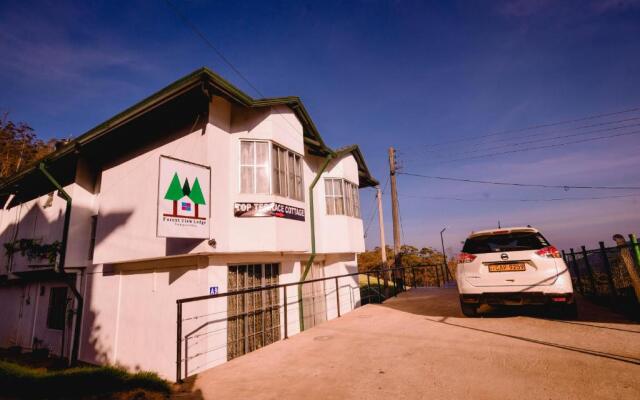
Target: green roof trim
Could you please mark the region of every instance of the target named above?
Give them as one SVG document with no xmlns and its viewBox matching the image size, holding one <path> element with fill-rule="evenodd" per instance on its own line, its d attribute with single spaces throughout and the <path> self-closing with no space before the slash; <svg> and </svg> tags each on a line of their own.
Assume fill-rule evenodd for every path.
<svg viewBox="0 0 640 400">
<path fill-rule="evenodd" d="M 256 108 L 283 105 L 290 107 L 303 126 L 304 141 L 306 146 L 313 149 L 318 155 L 324 155 L 337 153 L 325 144 L 316 127 L 299 97 L 283 97 L 254 99 L 211 70 L 203 67 L 183 77 L 86 132 L 54 152 L 0 183 L 0 190 L 10 187 L 35 170 L 39 162 L 52 163 L 66 156 L 76 153 L 78 149 L 166 103 L 199 86 L 205 90 L 212 89 L 229 100 L 249 108 Z M 370 175 L 359 149 L 355 146 L 356 157 L 360 170 L 366 174 L 365 180 L 370 187 L 372 182 L 376 182 L 374 178 Z"/>
</svg>

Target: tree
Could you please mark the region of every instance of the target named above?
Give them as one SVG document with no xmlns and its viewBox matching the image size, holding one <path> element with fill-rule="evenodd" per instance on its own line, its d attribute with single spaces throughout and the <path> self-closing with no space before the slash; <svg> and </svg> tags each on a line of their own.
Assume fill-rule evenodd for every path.
<svg viewBox="0 0 640 400">
<path fill-rule="evenodd" d="M 164 199 L 173 201 L 173 211 L 172 215 L 177 217 L 177 201 L 184 197 L 183 189 L 181 186 L 179 178 L 177 172 L 175 172 L 173 177 L 171 181 L 168 189 L 164 197 Z"/>
<path fill-rule="evenodd" d="M 203 205 L 206 204 L 205 201 L 198 178 L 196 177 L 192 188 L 188 196 L 193 202 L 195 206 L 195 218 L 198 218 L 199 214 L 199 205 Z"/>
<path fill-rule="evenodd" d="M 22 122 L 18 123 L 14 123 L 8 119 L 8 113 L 4 113 L 0 118 L 0 180 L 14 174 L 55 150 L 58 139 L 52 139 L 46 142 L 38 138 L 33 129 L 28 125 Z"/>
</svg>

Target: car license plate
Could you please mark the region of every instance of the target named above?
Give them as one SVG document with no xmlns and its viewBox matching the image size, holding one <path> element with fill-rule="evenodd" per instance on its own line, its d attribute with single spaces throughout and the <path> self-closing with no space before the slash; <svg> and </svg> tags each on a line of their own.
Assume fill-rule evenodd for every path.
<svg viewBox="0 0 640 400">
<path fill-rule="evenodd" d="M 525 263 L 506 263 L 504 264 L 492 264 L 488 266 L 489 270 L 489 272 L 511 272 L 526 271 L 526 267 Z"/>
</svg>

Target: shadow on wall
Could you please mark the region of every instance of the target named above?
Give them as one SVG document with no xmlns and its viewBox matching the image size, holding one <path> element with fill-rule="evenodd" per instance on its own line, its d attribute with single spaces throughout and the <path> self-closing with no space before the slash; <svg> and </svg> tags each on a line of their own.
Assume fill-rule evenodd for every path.
<svg viewBox="0 0 640 400">
<path fill-rule="evenodd" d="M 87 361 L 98 364 L 110 364 L 109 355 L 113 350 L 109 347 L 105 347 L 100 341 L 101 326 L 96 323 L 99 311 L 92 309 L 91 292 L 92 280 L 89 275 L 93 273 L 89 256 L 89 248 L 79 250 L 85 253 L 87 258 L 85 265 L 88 267 L 82 272 L 79 289 L 84 298 L 83 325 L 82 337 L 80 345 L 80 358 Z M 41 204 L 35 204 L 20 219 L 20 223 L 9 224 L 5 229 L 2 235 L 2 244 L 22 239 L 40 239 L 42 244 L 49 244 L 61 240 L 64 217 L 64 213 L 61 209 L 54 220 L 48 221 L 46 213 Z M 26 288 L 30 285 L 36 285 L 37 293 L 41 293 L 40 287 L 45 285 L 54 283 L 58 286 L 63 286 L 63 281 L 53 273 L 47 259 L 29 260 L 27 256 L 22 256 L 19 252 L 10 257 L 4 248 L 1 248 L 3 260 L 9 271 L 18 273 L 22 279 L 18 280 L 11 284 Z M 120 212 L 100 215 L 98 222 L 101 227 L 101 234 L 96 236 L 96 245 L 129 220 L 132 211 Z M 46 311 L 34 309 L 29 313 L 20 313 L 17 321 L 3 321 L 5 325 L 1 328 L 9 329 L 15 322 L 15 326 L 27 323 L 32 327 L 23 332 L 33 332 L 34 341 L 40 336 L 33 325 L 38 323 L 42 318 L 46 318 Z M 63 334 L 65 338 L 65 355 L 70 351 L 70 344 L 73 333 L 73 320 L 70 316 L 72 312 L 68 305 Z M 91 211 L 82 207 L 74 206 L 72 213 L 76 215 L 92 215 Z M 39 339 L 37 344 L 40 348 L 57 346 L 57 344 L 43 342 Z M 42 301 L 43 307 L 47 307 L 49 300 L 49 291 L 42 291 L 43 295 L 47 296 Z M 27 343 L 31 338 L 26 341 L 16 338 L 18 343 Z M 72 293 L 66 292 L 69 300 L 73 299 Z M 30 307 L 32 304 L 24 304 L 19 307 Z M 36 311 L 38 320 L 33 316 Z M 86 226 L 91 226 L 88 220 Z M 23 322 L 19 319 L 29 319 Z M 17 205 L 13 207 L 22 207 L 22 205 Z"/>
</svg>

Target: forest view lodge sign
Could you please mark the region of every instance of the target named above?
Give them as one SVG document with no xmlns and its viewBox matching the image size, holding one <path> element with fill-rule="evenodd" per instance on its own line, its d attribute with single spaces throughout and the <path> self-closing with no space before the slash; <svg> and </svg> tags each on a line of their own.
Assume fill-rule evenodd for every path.
<svg viewBox="0 0 640 400">
<path fill-rule="evenodd" d="M 273 217 L 284 218 L 302 221 L 305 221 L 305 212 L 304 208 L 295 207 L 275 202 L 258 203 L 256 202 L 242 202 L 234 204 L 234 213 L 235 217 Z"/>
<path fill-rule="evenodd" d="M 198 238 L 205 239 L 209 237 L 209 206 L 208 202 L 210 197 L 210 169 L 207 167 L 167 157 L 161 156 L 158 195 L 158 213 L 157 236 L 162 237 L 187 238 Z"/>
</svg>

